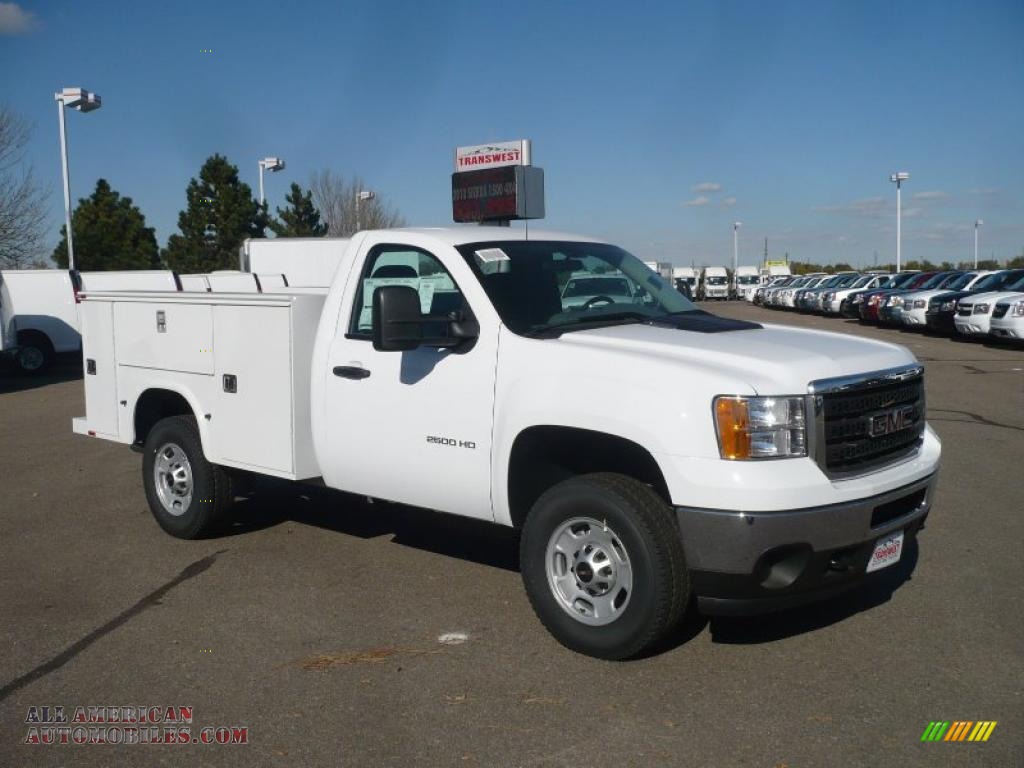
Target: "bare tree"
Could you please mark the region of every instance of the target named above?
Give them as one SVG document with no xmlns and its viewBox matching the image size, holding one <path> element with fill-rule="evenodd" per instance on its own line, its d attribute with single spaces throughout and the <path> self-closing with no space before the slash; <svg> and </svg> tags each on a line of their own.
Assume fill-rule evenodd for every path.
<svg viewBox="0 0 1024 768">
<path fill-rule="evenodd" d="M 310 185 L 314 202 L 328 228 L 328 236 L 339 237 L 350 237 L 357 230 L 357 200 L 359 192 L 369 189 L 358 175 L 348 179 L 327 169 L 312 174 Z M 361 229 L 378 229 L 403 226 L 405 221 L 395 208 L 375 192 L 374 199 L 358 201 L 358 221 Z"/>
<path fill-rule="evenodd" d="M 35 266 L 45 266 L 43 247 L 47 192 L 38 186 L 31 167 L 23 165 L 25 149 L 31 134 L 31 125 L 6 105 L 0 105 L 0 267 L 17 269 Z"/>
</svg>

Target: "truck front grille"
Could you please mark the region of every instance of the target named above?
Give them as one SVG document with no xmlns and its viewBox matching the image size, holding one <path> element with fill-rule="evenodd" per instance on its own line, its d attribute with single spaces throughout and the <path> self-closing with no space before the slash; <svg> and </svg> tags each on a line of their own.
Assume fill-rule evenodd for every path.
<svg viewBox="0 0 1024 768">
<path fill-rule="evenodd" d="M 828 473 L 854 473 L 876 468 L 904 457 L 920 445 L 925 426 L 925 400 L 923 370 L 917 365 L 890 371 L 884 371 L 853 378 L 815 382 L 811 386 L 815 422 L 815 444 L 812 453 L 820 466 Z"/>
<path fill-rule="evenodd" d="M 973 309 L 973 304 L 962 304 L 962 303 L 958 305 L 957 314 L 960 316 L 971 316 Z"/>
<path fill-rule="evenodd" d="M 1006 314 L 1009 308 L 1009 303 L 1000 303 L 995 306 L 993 313 L 993 318 L 1003 318 Z"/>
</svg>

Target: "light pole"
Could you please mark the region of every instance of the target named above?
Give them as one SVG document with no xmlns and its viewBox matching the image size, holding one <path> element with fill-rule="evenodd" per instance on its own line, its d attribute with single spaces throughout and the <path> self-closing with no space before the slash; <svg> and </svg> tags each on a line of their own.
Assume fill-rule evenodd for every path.
<svg viewBox="0 0 1024 768">
<path fill-rule="evenodd" d="M 733 223 L 734 237 L 734 245 L 733 268 L 732 281 L 738 294 L 738 285 L 736 273 L 737 273 L 738 261 L 738 231 L 742 224 L 743 223 L 737 221 Z"/>
<path fill-rule="evenodd" d="M 74 269 L 73 236 L 71 218 L 71 203 L 67 145 L 64 109 L 68 107 L 73 108 L 81 112 L 89 112 L 101 107 L 101 97 L 82 88 L 72 88 L 66 87 L 60 92 L 53 95 L 58 106 L 64 198 L 66 226 L 66 234 L 68 249 L 68 269 Z"/>
<path fill-rule="evenodd" d="M 268 170 L 272 172 L 276 172 L 285 169 L 285 162 L 279 158 L 275 157 L 267 157 L 258 161 L 259 169 L 259 183 L 260 203 L 261 207 L 265 203 L 264 184 L 264 171 Z"/>
<path fill-rule="evenodd" d="M 974 223 L 974 269 L 978 269 L 978 255 L 979 233 L 979 227 L 985 223 L 980 219 L 976 219 Z"/>
<path fill-rule="evenodd" d="M 909 172 L 897 172 L 890 175 L 890 181 L 896 184 L 897 194 L 897 221 L 896 238 L 897 242 L 896 255 L 896 272 L 901 271 L 901 183 L 909 179 Z"/>
<path fill-rule="evenodd" d="M 359 232 L 361 228 L 360 217 L 360 205 L 361 201 L 367 201 L 375 198 L 375 193 L 370 190 L 361 190 L 356 197 L 356 224 L 355 231 Z"/>
</svg>

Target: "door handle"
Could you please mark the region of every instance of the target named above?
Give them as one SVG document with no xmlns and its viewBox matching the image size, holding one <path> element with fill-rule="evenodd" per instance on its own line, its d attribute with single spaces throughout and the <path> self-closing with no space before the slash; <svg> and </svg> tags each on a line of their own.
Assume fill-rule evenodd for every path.
<svg viewBox="0 0 1024 768">
<path fill-rule="evenodd" d="M 359 380 L 367 378 L 371 375 L 370 371 L 364 368 L 356 366 L 338 366 L 333 368 L 334 375 L 344 378 Z"/>
</svg>

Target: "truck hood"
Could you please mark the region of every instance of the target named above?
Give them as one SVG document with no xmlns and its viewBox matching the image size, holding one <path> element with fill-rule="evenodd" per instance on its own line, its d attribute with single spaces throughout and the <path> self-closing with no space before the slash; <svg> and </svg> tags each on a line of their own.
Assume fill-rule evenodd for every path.
<svg viewBox="0 0 1024 768">
<path fill-rule="evenodd" d="M 779 325 L 767 325 L 761 328 L 712 333 L 640 324 L 631 324 L 566 333 L 556 341 L 567 349 L 601 350 L 614 357 L 631 358 L 620 361 L 625 365 L 635 364 L 642 371 L 641 362 L 658 360 L 674 368 L 681 368 L 693 375 L 720 378 L 732 383 L 732 393 L 738 380 L 745 382 L 758 394 L 778 395 L 805 393 L 809 381 L 886 369 L 917 362 L 912 352 L 901 346 L 838 333 L 824 332 Z"/>
</svg>

